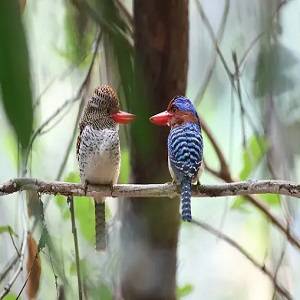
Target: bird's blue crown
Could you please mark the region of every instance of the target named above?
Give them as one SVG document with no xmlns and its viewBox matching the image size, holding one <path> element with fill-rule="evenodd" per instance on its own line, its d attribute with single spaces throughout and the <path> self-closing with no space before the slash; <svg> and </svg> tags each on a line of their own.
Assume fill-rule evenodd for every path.
<svg viewBox="0 0 300 300">
<path fill-rule="evenodd" d="M 191 101 L 191 100 L 183 96 L 177 96 L 173 98 L 172 103 L 171 101 L 172 106 L 175 106 L 178 110 L 187 112 L 191 112 L 197 115 L 197 113 L 194 106 Z"/>
<path fill-rule="evenodd" d="M 169 105 L 168 110 L 174 108 L 174 107 L 180 111 L 191 113 L 198 119 L 199 127 L 200 125 L 200 119 L 194 106 L 190 99 L 183 96 L 177 96 L 173 98 Z"/>
</svg>

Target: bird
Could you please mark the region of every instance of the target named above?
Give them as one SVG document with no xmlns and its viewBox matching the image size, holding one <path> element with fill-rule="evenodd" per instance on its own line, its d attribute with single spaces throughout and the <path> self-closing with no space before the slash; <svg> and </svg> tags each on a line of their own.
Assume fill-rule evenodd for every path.
<svg viewBox="0 0 300 300">
<path fill-rule="evenodd" d="M 97 87 L 94 91 L 93 95 L 88 99 L 79 123 L 79 132 L 76 149 L 81 181 L 85 186 L 85 191 L 87 191 L 88 184 L 102 184 L 111 186 L 117 182 L 120 171 L 121 157 L 120 149 L 119 128 L 119 124 L 126 124 L 134 121 L 135 115 L 120 110 L 120 104 L 116 93 L 110 85 L 103 85 Z M 105 208 L 105 198 L 97 196 L 94 197 L 95 209 L 95 225 L 96 251 L 105 250 L 107 243 L 106 239 Z"/>
<path fill-rule="evenodd" d="M 169 103 L 166 111 L 160 113 L 150 117 L 150 121 L 156 125 L 166 125 L 170 127 L 167 144 L 168 150 L 168 165 L 171 176 L 174 182 L 180 186 L 181 190 L 181 212 L 182 220 L 192 222 L 191 205 L 192 183 L 199 183 L 199 178 L 203 170 L 203 141 L 200 120 L 196 110 L 190 99 L 183 96 L 175 96 Z"/>
</svg>

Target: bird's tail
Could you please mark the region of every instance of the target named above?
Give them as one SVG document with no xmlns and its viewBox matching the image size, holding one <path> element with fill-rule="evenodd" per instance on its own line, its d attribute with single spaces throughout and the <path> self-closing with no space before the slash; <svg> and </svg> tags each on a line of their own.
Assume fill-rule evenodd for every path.
<svg viewBox="0 0 300 300">
<path fill-rule="evenodd" d="M 105 198 L 95 198 L 95 229 L 96 249 L 98 251 L 105 250 L 107 245 L 106 238 L 106 231 L 105 210 Z"/>
<path fill-rule="evenodd" d="M 181 183 L 181 208 L 182 220 L 185 221 L 191 222 L 192 218 L 191 211 L 191 196 L 192 192 L 191 179 L 187 177 L 184 177 Z"/>
</svg>

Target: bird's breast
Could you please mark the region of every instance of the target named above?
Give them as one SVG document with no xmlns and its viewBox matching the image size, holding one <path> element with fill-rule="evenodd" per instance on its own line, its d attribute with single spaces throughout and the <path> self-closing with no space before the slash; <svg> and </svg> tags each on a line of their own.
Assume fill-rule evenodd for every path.
<svg viewBox="0 0 300 300">
<path fill-rule="evenodd" d="M 97 130 L 87 127 L 82 131 L 81 141 L 78 158 L 79 162 L 81 178 L 82 182 L 86 180 L 92 184 L 109 184 L 116 183 L 118 178 L 120 167 L 120 148 L 118 132 L 115 130 L 107 129 Z"/>
</svg>

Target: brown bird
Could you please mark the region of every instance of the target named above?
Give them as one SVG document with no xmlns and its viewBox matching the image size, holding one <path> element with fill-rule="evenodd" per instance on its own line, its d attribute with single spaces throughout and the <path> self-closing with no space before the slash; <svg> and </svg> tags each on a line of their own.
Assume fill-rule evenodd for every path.
<svg viewBox="0 0 300 300">
<path fill-rule="evenodd" d="M 104 85 L 96 88 L 93 95 L 88 101 L 84 110 L 79 126 L 80 132 L 77 142 L 77 156 L 79 164 L 81 181 L 87 186 L 89 184 L 101 184 L 112 185 L 117 182 L 120 170 L 120 159 L 121 161 L 119 134 L 118 135 L 119 124 L 126 124 L 134 120 L 135 115 L 125 112 L 119 110 L 119 101 L 116 94 L 112 88 L 108 85 Z M 96 250 L 105 250 L 106 246 L 105 201 L 104 197 L 95 197 L 95 220 L 96 242 Z"/>
</svg>

